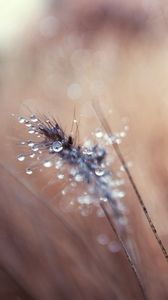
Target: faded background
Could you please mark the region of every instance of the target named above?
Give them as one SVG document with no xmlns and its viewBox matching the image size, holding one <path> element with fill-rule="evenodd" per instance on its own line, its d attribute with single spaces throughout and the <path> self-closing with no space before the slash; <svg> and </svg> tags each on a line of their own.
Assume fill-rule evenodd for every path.
<svg viewBox="0 0 168 300">
<path fill-rule="evenodd" d="M 100 127 L 100 122 L 97 118 L 91 104 L 92 101 L 99 101 L 106 119 L 114 130 L 120 130 L 126 119 L 130 129 L 127 137 L 121 146 L 125 159 L 132 162 L 131 171 L 164 245 L 168 248 L 168 233 L 167 224 L 168 208 L 167 204 L 168 188 L 168 161 L 167 157 L 168 115 L 168 42 L 167 37 L 168 4 L 166 0 L 117 0 L 92 0 L 62 0 L 48 1 L 16 0 L 5 2 L 0 0 L 0 108 L 1 126 L 0 135 L 1 139 L 0 216 L 0 298 L 12 300 L 27 299 L 50 300 L 54 299 L 121 300 L 143 299 L 134 276 L 122 251 L 116 252 L 109 251 L 108 245 L 104 246 L 97 242 L 98 233 L 107 234 L 111 242 L 116 240 L 107 220 L 93 216 L 82 217 L 78 211 L 66 213 L 59 209 L 58 201 L 68 202 L 74 195 L 70 195 L 61 200 L 59 194 L 52 199 L 63 187 L 58 183 L 43 192 L 42 187 L 50 180 L 50 174 L 35 174 L 31 178 L 26 176 L 25 171 L 27 164 L 19 165 L 15 157 L 20 150 L 17 141 L 24 137 L 24 132 L 15 119 L 11 117 L 11 113 L 23 115 L 30 111 L 55 115 L 67 131 L 71 124 L 75 106 L 77 118 L 80 122 L 79 129 L 81 143 L 89 136 L 92 130 Z M 136 245 L 134 250 L 135 260 L 146 290 L 149 300 L 168 299 L 168 265 L 152 235 L 146 220 L 128 181 L 126 181 L 126 193 L 125 203 L 129 212 L 128 217 L 131 230 L 131 238 Z"/>
</svg>

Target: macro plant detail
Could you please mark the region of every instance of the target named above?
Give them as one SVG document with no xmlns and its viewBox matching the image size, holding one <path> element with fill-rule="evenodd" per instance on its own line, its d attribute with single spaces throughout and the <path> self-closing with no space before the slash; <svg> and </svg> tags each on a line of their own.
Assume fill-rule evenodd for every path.
<svg viewBox="0 0 168 300">
<path fill-rule="evenodd" d="M 33 140 L 21 141 L 20 145 L 30 149 L 17 155 L 18 161 L 23 162 L 27 157 L 35 160 L 35 163 L 30 163 L 30 166 L 26 168 L 26 175 L 32 175 L 34 168 L 38 169 L 41 164 L 45 168 L 55 168 L 58 180 L 65 179 L 65 173 L 68 180 L 68 187 L 74 191 L 74 195 L 81 184 L 85 184 L 84 193 L 76 198 L 76 203 L 84 207 L 92 205 L 99 209 L 101 208 L 122 248 L 131 267 L 136 277 L 144 299 L 148 299 L 147 298 L 140 275 L 137 269 L 130 250 L 127 246 L 127 242 L 132 243 L 129 235 L 127 215 L 127 211 L 123 202 L 125 194 L 121 187 L 126 183 L 119 172 L 112 170 L 113 164 L 117 155 L 110 155 L 107 150 L 114 146 L 120 144 L 122 140 L 127 134 L 128 126 L 125 126 L 123 132 L 114 133 L 110 135 L 105 131 L 97 129 L 94 134 L 94 140 L 86 140 L 84 145 L 79 145 L 77 139 L 79 127 L 75 118 L 72 123 L 71 134 L 67 135 L 63 129 L 54 118 L 49 118 L 45 116 L 39 117 L 33 114 L 28 117 L 18 117 L 18 122 L 26 127 L 29 134 L 34 136 Z M 62 189 L 62 193 L 66 198 L 66 194 Z M 126 168 L 121 163 L 121 169 Z"/>
<path fill-rule="evenodd" d="M 28 117 L 17 117 L 19 123 L 24 125 L 27 129 L 28 133 L 33 136 L 32 140 L 21 141 L 20 144 L 25 150 L 21 153 L 17 155 L 17 160 L 23 162 L 27 157 L 34 161 L 26 170 L 26 175 L 32 175 L 35 169 L 41 165 L 45 168 L 51 168 L 55 169 L 57 180 L 63 180 L 67 181 L 66 193 L 63 189 L 62 194 L 65 198 L 68 190 L 74 191 L 74 199 L 77 190 L 84 184 L 84 192 L 75 199 L 74 206 L 79 205 L 84 208 L 81 209 L 81 214 L 86 215 L 83 209 L 87 206 L 95 206 L 100 212 L 100 208 L 107 219 L 121 246 L 134 273 L 142 293 L 144 299 L 148 299 L 142 280 L 128 245 L 132 243 L 127 223 L 128 223 L 127 210 L 123 201 L 125 193 L 121 187 L 125 184 L 125 180 L 121 176 L 120 172 L 114 171 L 113 165 L 116 158 L 118 158 L 121 164 L 121 169 L 124 170 L 146 217 L 152 231 L 166 259 L 167 259 L 167 252 L 158 234 L 137 187 L 123 156 L 120 150 L 119 145 L 127 133 L 128 126 L 125 126 L 123 132 L 113 133 L 103 115 L 99 105 L 93 105 L 96 113 L 101 122 L 103 130 L 98 129 L 93 133 L 94 137 L 92 140 L 89 139 L 82 145 L 78 143 L 78 138 L 79 130 L 77 121 L 74 117 L 69 136 L 63 129 L 54 118 L 49 118 L 45 115 L 39 116 L 32 114 Z M 109 149 L 113 149 L 114 154 L 110 153 Z"/>
</svg>

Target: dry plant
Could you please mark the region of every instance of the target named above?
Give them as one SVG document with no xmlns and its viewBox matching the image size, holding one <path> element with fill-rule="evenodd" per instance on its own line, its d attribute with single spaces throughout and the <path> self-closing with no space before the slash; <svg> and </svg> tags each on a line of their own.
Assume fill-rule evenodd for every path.
<svg viewBox="0 0 168 300">
<path fill-rule="evenodd" d="M 22 40 L 22 44 L 9 53 L 1 54 L 1 155 L 0 238 L 0 255 L 1 277 L 0 294 L 3 299 L 37 299 L 42 300 L 63 299 L 129 299 L 167 299 L 168 294 L 167 281 L 167 205 L 167 69 L 167 46 L 166 29 L 167 5 L 165 1 L 152 2 L 147 4 L 136 1 L 73 1 L 51 1 L 47 11 L 26 33 Z M 12 112 L 18 117 L 27 113 L 27 106 L 32 112 L 30 117 L 18 119 L 24 126 L 11 117 Z M 123 136 L 123 128 L 128 129 L 128 123 L 130 129 L 122 144 L 118 146 L 116 139 Z M 118 189 L 118 195 L 113 191 L 124 182 L 125 200 L 121 200 L 124 194 L 122 190 Z M 65 167 L 56 158 L 57 154 L 61 159 L 67 162 Z M 97 139 L 93 144 L 89 144 L 93 137 Z M 128 168 L 129 160 L 134 164 Z M 62 147 L 59 152 L 58 141 Z M 29 132 L 25 134 L 25 126 Z M 109 196 L 108 203 L 104 200 Z M 35 143 L 30 137 L 35 137 Z M 72 181 L 70 186 L 69 175 Z"/>
</svg>

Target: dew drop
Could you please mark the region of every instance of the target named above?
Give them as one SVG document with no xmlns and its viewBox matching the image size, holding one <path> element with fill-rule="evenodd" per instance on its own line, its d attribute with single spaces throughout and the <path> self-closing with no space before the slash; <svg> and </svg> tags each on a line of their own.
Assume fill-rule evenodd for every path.
<svg viewBox="0 0 168 300">
<path fill-rule="evenodd" d="M 116 144 L 121 144 L 122 141 L 121 138 L 117 138 L 115 141 Z"/>
<path fill-rule="evenodd" d="M 103 176 L 104 174 L 104 169 L 98 168 L 95 170 L 95 174 L 98 176 Z"/>
<path fill-rule="evenodd" d="M 53 167 L 52 166 L 52 162 L 48 160 L 44 161 L 43 166 L 47 168 Z"/>
<path fill-rule="evenodd" d="M 28 145 L 29 147 L 33 147 L 34 146 L 34 142 L 30 141 L 28 141 Z"/>
<path fill-rule="evenodd" d="M 27 120 L 23 117 L 19 117 L 18 119 L 19 123 L 24 124 L 26 121 Z"/>
<path fill-rule="evenodd" d="M 96 137 L 98 138 L 102 138 L 103 136 L 103 132 L 101 130 L 97 130 L 95 134 Z"/>
<path fill-rule="evenodd" d="M 24 154 L 20 154 L 17 156 L 17 160 L 21 162 L 25 160 L 25 155 Z"/>
<path fill-rule="evenodd" d="M 124 128 L 125 131 L 128 131 L 129 130 L 129 126 L 127 125 L 125 125 Z"/>
<path fill-rule="evenodd" d="M 38 121 L 37 117 L 35 115 L 31 115 L 30 120 L 31 118 L 31 121 L 35 123 L 36 122 Z"/>
<path fill-rule="evenodd" d="M 125 168 L 122 164 L 120 167 L 120 171 L 125 172 Z"/>
<path fill-rule="evenodd" d="M 27 127 L 31 127 L 33 125 L 28 121 L 26 121 L 25 124 Z"/>
<path fill-rule="evenodd" d="M 36 128 L 32 127 L 30 128 L 29 128 L 28 132 L 31 134 L 35 133 L 35 129 Z"/>
<path fill-rule="evenodd" d="M 66 189 L 65 189 L 61 191 L 62 195 L 66 195 L 67 191 L 66 193 Z"/>
<path fill-rule="evenodd" d="M 59 141 L 55 141 L 57 142 L 54 142 L 51 148 L 52 150 L 53 151 L 57 153 L 58 153 L 63 150 L 63 146 L 61 142 Z"/>
<path fill-rule="evenodd" d="M 126 132 L 125 131 L 121 131 L 123 132 L 120 132 L 120 137 L 123 138 L 126 136 Z"/>
<path fill-rule="evenodd" d="M 34 172 L 29 168 L 26 169 L 26 174 L 29 175 L 30 175 Z"/>
<path fill-rule="evenodd" d="M 91 148 L 86 148 L 83 150 L 83 154 L 90 155 L 94 154 L 93 153 L 93 149 Z"/>
<path fill-rule="evenodd" d="M 35 152 L 39 150 L 38 144 L 37 146 L 36 144 L 32 146 L 32 150 Z"/>
<path fill-rule="evenodd" d="M 64 174 L 59 174 L 57 175 L 58 179 L 62 179 L 60 180 L 64 179 Z"/>
<path fill-rule="evenodd" d="M 81 174 L 77 174 L 75 177 L 75 181 L 80 182 L 84 181 L 83 180 L 83 176 Z"/>
<path fill-rule="evenodd" d="M 100 146 L 97 150 L 97 153 L 96 153 L 98 157 L 102 157 L 103 158 L 106 154 L 106 152 L 104 148 L 100 148 Z"/>
</svg>

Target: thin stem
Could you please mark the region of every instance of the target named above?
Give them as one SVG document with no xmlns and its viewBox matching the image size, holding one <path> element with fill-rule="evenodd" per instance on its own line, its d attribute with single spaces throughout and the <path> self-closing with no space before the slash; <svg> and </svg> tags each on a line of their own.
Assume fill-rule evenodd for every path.
<svg viewBox="0 0 168 300">
<path fill-rule="evenodd" d="M 122 154 L 118 145 L 119 144 L 113 144 L 114 151 L 115 151 L 125 171 L 130 182 L 137 197 L 139 203 L 146 217 L 150 227 L 159 246 L 167 262 L 168 262 L 168 255 L 167 251 L 162 242 L 153 223 L 151 218 L 146 207 L 144 202 L 142 198 L 135 182 L 127 166 L 124 158 Z M 109 137 L 110 137 L 114 134 L 113 133 L 107 121 L 106 121 L 98 103 L 93 103 L 93 106 L 96 113 L 102 125 Z"/>
<path fill-rule="evenodd" d="M 168 263 L 168 255 L 167 251 L 162 242 L 160 238 L 154 225 L 146 207 L 142 198 L 138 190 L 134 180 L 127 166 L 120 150 L 120 149 L 117 144 L 114 144 L 113 146 L 115 151 L 119 158 L 131 184 L 133 188 L 138 200 L 140 205 L 144 212 L 149 224 L 152 231 L 159 245 L 166 260 Z"/>
<path fill-rule="evenodd" d="M 131 257 L 128 250 L 119 234 L 118 233 L 105 207 L 101 201 L 100 204 L 100 205 L 109 223 L 112 228 L 114 233 L 115 233 L 116 237 L 119 241 L 123 249 L 130 266 L 136 278 L 144 300 L 148 300 L 148 298 L 145 291 L 144 287 L 139 274 L 136 267 L 134 262 Z"/>
</svg>

